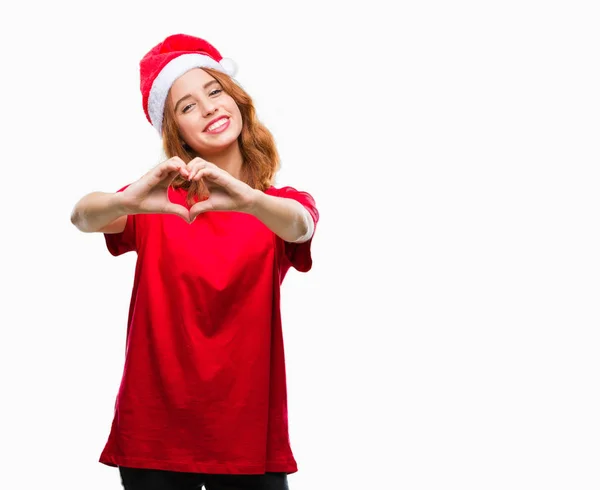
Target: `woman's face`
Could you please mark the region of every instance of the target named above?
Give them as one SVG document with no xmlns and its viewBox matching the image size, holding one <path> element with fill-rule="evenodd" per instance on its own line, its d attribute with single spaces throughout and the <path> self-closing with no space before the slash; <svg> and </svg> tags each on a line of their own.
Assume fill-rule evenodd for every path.
<svg viewBox="0 0 600 490">
<path fill-rule="evenodd" d="M 222 151 L 237 141 L 242 129 L 242 118 L 238 107 L 233 98 L 224 91 L 219 83 L 213 77 L 200 68 L 190 70 L 175 81 L 171 88 L 170 95 L 176 121 L 183 139 L 187 144 L 201 156 L 208 156 Z"/>
</svg>

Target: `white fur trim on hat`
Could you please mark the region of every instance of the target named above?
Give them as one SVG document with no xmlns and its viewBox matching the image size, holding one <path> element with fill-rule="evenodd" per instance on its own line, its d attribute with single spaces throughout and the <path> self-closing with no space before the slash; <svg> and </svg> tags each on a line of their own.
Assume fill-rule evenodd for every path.
<svg viewBox="0 0 600 490">
<path fill-rule="evenodd" d="M 204 67 L 214 69 L 224 73 L 229 74 L 228 68 L 231 68 L 227 62 L 225 67 L 207 55 L 191 53 L 193 54 L 184 54 L 173 59 L 165 65 L 153 82 L 148 99 L 148 113 L 153 125 L 161 135 L 162 131 L 162 124 L 167 94 L 175 80 L 193 68 L 200 68 Z"/>
<path fill-rule="evenodd" d="M 237 64 L 232 59 L 228 58 L 222 58 L 220 62 L 221 66 L 225 69 L 226 73 L 231 77 L 235 76 L 237 72 Z"/>
</svg>

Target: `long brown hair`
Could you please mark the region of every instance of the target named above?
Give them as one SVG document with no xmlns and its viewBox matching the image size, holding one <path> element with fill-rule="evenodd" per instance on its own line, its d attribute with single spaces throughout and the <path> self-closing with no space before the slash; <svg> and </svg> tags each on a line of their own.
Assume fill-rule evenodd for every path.
<svg viewBox="0 0 600 490">
<path fill-rule="evenodd" d="M 238 140 L 243 160 L 241 179 L 251 187 L 260 190 L 265 190 L 272 185 L 276 173 L 279 169 L 280 162 L 274 139 L 270 131 L 258 120 L 252 99 L 236 82 L 227 75 L 209 68 L 202 68 L 220 83 L 224 91 L 232 97 L 238 106 L 242 117 L 242 130 Z M 163 148 L 168 159 L 177 156 L 187 163 L 199 155 L 192 149 L 183 143 L 175 117 L 174 110 L 169 91 L 166 102 L 163 120 Z M 199 182 L 191 183 L 179 175 L 173 183 L 174 188 L 180 187 L 188 190 L 187 200 L 190 204 L 206 196 L 206 190 L 203 184 Z"/>
</svg>

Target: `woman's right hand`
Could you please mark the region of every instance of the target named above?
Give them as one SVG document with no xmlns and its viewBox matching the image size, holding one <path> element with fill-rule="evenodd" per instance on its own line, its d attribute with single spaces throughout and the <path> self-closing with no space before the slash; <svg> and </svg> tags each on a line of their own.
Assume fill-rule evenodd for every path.
<svg viewBox="0 0 600 490">
<path fill-rule="evenodd" d="M 189 173 L 184 162 L 178 157 L 173 157 L 159 164 L 135 182 L 129 185 L 121 194 L 122 203 L 127 214 L 176 214 L 189 223 L 190 219 L 189 211 L 186 207 L 171 202 L 168 197 L 168 188 L 178 175 L 188 178 Z"/>
</svg>

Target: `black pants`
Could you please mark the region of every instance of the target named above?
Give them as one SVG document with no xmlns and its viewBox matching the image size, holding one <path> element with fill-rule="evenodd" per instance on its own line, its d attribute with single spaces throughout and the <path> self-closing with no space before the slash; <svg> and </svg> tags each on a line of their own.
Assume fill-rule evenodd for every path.
<svg viewBox="0 0 600 490">
<path fill-rule="evenodd" d="M 122 484 L 125 490 L 201 490 L 203 486 L 207 490 L 289 490 L 286 473 L 269 473 L 257 475 L 219 475 L 177 472 L 160 470 L 119 467 Z"/>
</svg>

